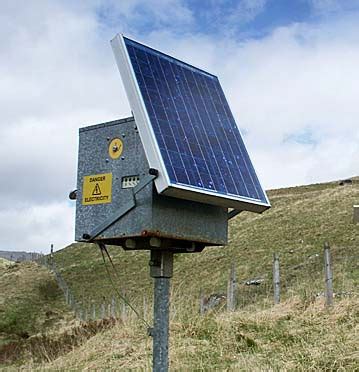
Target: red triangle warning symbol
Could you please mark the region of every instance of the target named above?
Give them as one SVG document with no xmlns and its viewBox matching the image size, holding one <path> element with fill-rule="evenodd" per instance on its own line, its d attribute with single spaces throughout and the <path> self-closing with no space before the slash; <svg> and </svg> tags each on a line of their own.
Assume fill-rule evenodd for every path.
<svg viewBox="0 0 359 372">
<path fill-rule="evenodd" d="M 92 195 L 101 195 L 101 191 L 100 187 L 98 183 L 97 182 L 93 191 Z"/>
</svg>

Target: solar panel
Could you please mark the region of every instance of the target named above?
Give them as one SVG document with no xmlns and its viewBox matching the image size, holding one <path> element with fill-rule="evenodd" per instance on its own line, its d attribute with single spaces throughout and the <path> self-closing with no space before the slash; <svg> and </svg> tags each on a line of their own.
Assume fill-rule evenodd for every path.
<svg viewBox="0 0 359 372">
<path fill-rule="evenodd" d="M 217 77 L 200 69 L 118 34 L 111 42 L 117 62 L 150 166 L 159 170 L 159 177 L 155 180 L 158 193 L 238 209 L 261 212 L 271 206 L 259 181 L 221 86 Z"/>
</svg>

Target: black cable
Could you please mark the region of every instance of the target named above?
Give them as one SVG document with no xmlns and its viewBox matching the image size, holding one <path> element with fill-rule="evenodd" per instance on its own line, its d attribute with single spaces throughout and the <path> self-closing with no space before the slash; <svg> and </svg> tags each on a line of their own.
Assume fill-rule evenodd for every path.
<svg viewBox="0 0 359 372">
<path fill-rule="evenodd" d="M 131 308 L 131 309 L 144 324 L 149 328 L 151 328 L 150 324 L 144 319 L 134 307 L 127 299 L 126 297 L 121 294 L 115 285 L 109 270 L 106 263 L 104 252 L 106 252 L 106 254 L 113 268 L 114 274 L 115 278 L 116 277 L 117 281 L 119 281 L 114 264 L 111 257 L 108 252 L 106 247 L 104 243 L 100 242 L 96 242 L 100 249 L 105 267 L 112 286 L 115 291 L 120 299 L 128 306 Z"/>
</svg>

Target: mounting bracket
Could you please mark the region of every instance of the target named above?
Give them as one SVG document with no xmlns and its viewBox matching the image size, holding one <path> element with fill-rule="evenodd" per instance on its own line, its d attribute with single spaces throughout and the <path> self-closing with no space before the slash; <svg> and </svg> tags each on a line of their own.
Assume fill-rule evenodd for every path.
<svg viewBox="0 0 359 372">
<path fill-rule="evenodd" d="M 102 223 L 96 227 L 89 233 L 83 234 L 83 238 L 89 242 L 93 241 L 96 237 L 112 225 L 126 214 L 136 206 L 136 194 L 139 192 L 158 177 L 158 170 L 150 167 L 149 172 L 146 176 L 142 178 L 136 186 L 131 189 L 132 191 L 131 196 L 129 201 L 120 208 L 117 212 L 113 214 Z"/>
</svg>

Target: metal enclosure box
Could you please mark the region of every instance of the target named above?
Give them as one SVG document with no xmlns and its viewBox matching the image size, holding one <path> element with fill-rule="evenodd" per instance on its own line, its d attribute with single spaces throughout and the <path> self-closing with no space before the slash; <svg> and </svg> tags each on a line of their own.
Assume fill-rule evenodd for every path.
<svg viewBox="0 0 359 372">
<path fill-rule="evenodd" d="M 131 187 L 149 173 L 149 167 L 136 125 L 133 117 L 81 128 L 79 132 L 79 147 L 77 189 L 75 241 L 86 241 L 84 237 L 114 214 L 131 198 L 132 192 Z M 108 244 L 119 245 L 127 249 L 136 249 L 171 248 L 179 250 L 198 251 L 209 245 L 227 245 L 228 214 L 227 208 L 165 196 L 157 194 L 153 181 L 136 194 L 136 206 L 94 239 Z M 87 180 L 102 180 L 101 175 L 111 175 L 111 190 L 103 191 L 94 181 L 89 192 Z M 119 139 L 122 144 L 122 151 L 120 156 L 114 159 L 111 155 L 111 144 L 114 139 Z M 99 197 L 87 198 L 85 194 L 90 193 Z"/>
</svg>

